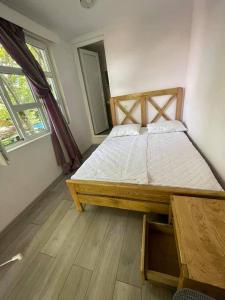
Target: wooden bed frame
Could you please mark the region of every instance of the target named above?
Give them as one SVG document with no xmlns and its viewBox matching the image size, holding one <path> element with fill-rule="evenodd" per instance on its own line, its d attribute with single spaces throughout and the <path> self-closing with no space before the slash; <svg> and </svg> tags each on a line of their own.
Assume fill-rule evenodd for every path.
<svg viewBox="0 0 225 300">
<path fill-rule="evenodd" d="M 216 191 L 196 189 L 171 187 L 128 183 L 118 183 L 87 180 L 76 180 L 68 179 L 66 182 L 78 211 L 83 211 L 83 203 L 101 206 L 114 207 L 118 208 L 144 212 L 152 212 L 164 214 L 169 214 L 170 210 L 170 200 L 172 196 L 177 195 L 196 197 L 208 198 L 225 199 L 225 191 Z M 161 118 L 168 120 L 174 119 L 182 121 L 183 97 L 184 92 L 183 88 L 174 88 L 127 95 L 111 98 L 110 102 L 111 106 L 112 119 L 113 125 L 132 123 L 141 123 L 142 126 L 146 126 L 147 123 L 156 122 Z M 167 113 L 168 109 L 174 101 L 176 101 L 175 112 L 172 118 Z M 152 120 L 148 120 L 148 111 L 152 106 L 157 113 Z M 157 98 L 163 98 L 160 96 L 169 96 L 165 103 L 160 106 L 157 102 Z M 134 113 L 139 106 L 141 120 L 137 120 Z M 131 101 L 132 105 L 128 108 L 124 105 L 125 101 Z M 119 121 L 118 115 L 119 110 L 123 116 Z"/>
</svg>

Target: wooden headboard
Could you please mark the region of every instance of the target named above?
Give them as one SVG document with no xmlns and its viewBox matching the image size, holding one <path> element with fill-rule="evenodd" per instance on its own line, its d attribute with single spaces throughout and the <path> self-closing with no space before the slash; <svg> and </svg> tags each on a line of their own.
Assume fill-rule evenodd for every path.
<svg viewBox="0 0 225 300">
<path fill-rule="evenodd" d="M 147 126 L 145 125 L 152 122 L 156 122 L 161 119 L 170 120 L 182 120 L 183 100 L 184 89 L 180 87 L 175 88 L 139 93 L 113 97 L 110 100 L 112 120 L 113 125 L 119 125 L 133 123 L 141 124 L 143 126 Z"/>
</svg>

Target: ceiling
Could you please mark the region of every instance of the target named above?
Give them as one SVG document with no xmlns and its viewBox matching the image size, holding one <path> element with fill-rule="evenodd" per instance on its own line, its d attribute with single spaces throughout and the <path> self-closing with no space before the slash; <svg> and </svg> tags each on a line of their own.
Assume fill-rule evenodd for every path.
<svg viewBox="0 0 225 300">
<path fill-rule="evenodd" d="M 117 24 L 125 20 L 135 18 L 138 16 L 143 17 L 161 10 L 173 9 L 177 5 L 189 0 L 97 0 L 96 5 L 90 9 L 83 8 L 80 4 L 80 0 L 0 0 L 3 3 L 30 18 L 40 24 L 57 33 L 62 37 L 67 40 L 71 39 L 82 34 L 99 30 L 103 28 Z"/>
</svg>

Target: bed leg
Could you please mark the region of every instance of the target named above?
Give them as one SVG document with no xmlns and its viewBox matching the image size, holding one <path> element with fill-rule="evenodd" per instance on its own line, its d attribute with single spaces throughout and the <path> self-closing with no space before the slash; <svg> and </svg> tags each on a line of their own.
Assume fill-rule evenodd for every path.
<svg viewBox="0 0 225 300">
<path fill-rule="evenodd" d="M 81 201 L 76 201 L 74 200 L 76 206 L 76 210 L 79 212 L 83 212 L 84 210 L 83 205 L 79 202 Z"/>
<path fill-rule="evenodd" d="M 71 195 L 76 206 L 76 210 L 79 212 L 83 212 L 84 210 L 83 206 L 80 201 L 79 202 L 78 196 L 76 192 L 75 187 L 73 183 L 66 181 L 68 182 L 66 182 L 69 189 Z"/>
</svg>

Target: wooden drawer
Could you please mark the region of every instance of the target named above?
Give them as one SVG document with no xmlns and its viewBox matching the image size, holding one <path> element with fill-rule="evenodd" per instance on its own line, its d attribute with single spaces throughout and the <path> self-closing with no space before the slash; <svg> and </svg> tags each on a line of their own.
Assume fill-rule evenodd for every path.
<svg viewBox="0 0 225 300">
<path fill-rule="evenodd" d="M 161 223 L 152 222 L 148 220 L 146 215 L 144 215 L 143 224 L 142 242 L 141 257 L 141 270 L 143 278 L 152 282 L 172 287 L 178 287 L 178 280 L 180 273 L 178 258 L 174 234 L 172 225 L 165 224 Z"/>
</svg>

